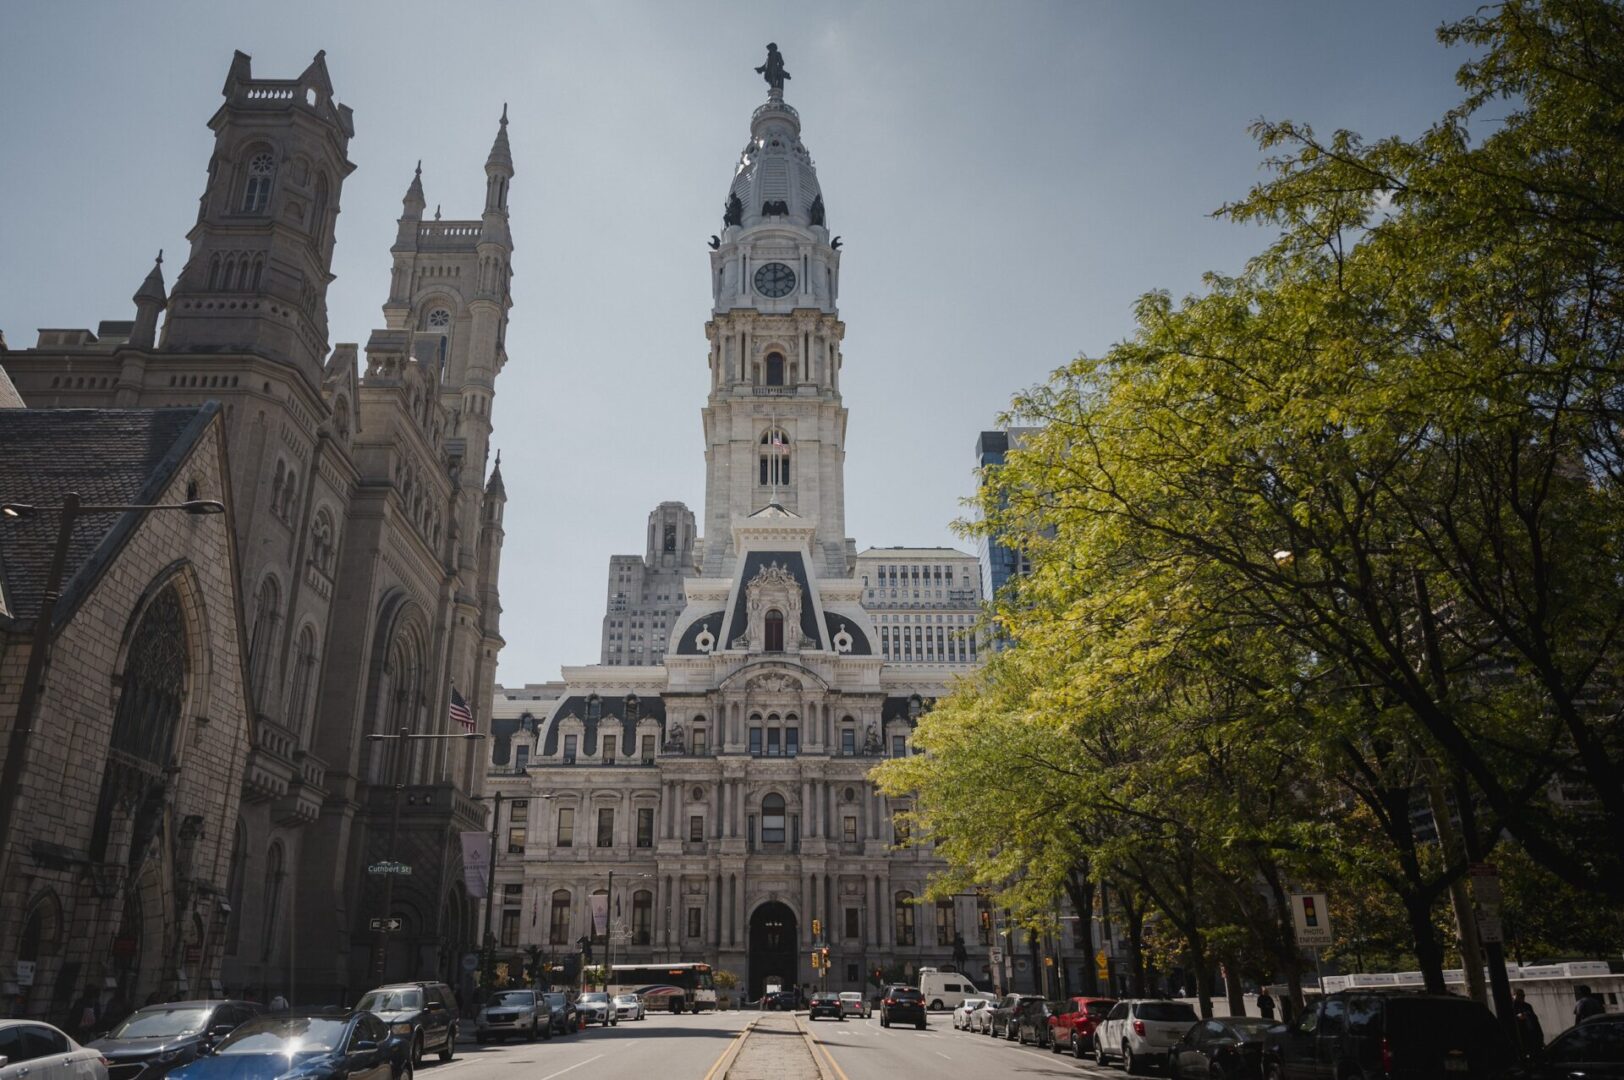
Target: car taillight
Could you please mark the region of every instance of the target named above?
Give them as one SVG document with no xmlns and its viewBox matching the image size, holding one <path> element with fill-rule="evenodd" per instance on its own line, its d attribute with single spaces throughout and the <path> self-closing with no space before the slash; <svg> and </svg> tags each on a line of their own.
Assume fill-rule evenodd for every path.
<svg viewBox="0 0 1624 1080">
<path fill-rule="evenodd" d="M 1135 1019 L 1133 1022 L 1133 1027 L 1135 1034 L 1141 1037 L 1145 1035 L 1146 1031 L 1144 1021 Z"/>
<path fill-rule="evenodd" d="M 1380 1048 L 1381 1052 L 1381 1062 L 1384 1073 L 1391 1075 L 1393 1071 L 1393 1058 L 1391 1044 L 1389 1038 L 1383 1037 Z"/>
</svg>

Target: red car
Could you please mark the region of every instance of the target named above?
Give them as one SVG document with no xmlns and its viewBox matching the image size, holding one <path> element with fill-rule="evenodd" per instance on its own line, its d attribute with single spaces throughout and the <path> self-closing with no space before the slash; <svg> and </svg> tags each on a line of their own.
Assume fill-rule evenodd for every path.
<svg viewBox="0 0 1624 1080">
<path fill-rule="evenodd" d="M 1050 1049 L 1056 1053 L 1069 1051 L 1079 1060 L 1091 1049 L 1095 1028 L 1116 1003 L 1115 999 L 1085 996 L 1072 996 L 1058 1006 L 1048 1019 Z"/>
</svg>

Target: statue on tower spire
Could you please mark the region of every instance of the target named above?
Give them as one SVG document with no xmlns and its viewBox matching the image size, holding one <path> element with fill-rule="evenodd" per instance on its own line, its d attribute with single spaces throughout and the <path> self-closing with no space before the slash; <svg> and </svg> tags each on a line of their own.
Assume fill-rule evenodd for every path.
<svg viewBox="0 0 1624 1080">
<path fill-rule="evenodd" d="M 762 74 L 774 95 L 781 97 L 783 92 L 783 83 L 792 77 L 785 68 L 783 58 L 775 43 L 768 43 L 767 47 L 768 53 L 766 61 L 763 65 L 756 68 L 756 72 Z"/>
</svg>

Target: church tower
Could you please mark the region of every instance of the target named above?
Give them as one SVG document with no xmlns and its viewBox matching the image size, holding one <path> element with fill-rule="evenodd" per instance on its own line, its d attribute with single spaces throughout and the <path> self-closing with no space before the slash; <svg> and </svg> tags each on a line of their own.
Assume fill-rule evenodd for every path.
<svg viewBox="0 0 1624 1080">
<path fill-rule="evenodd" d="M 249 55 L 236 52 L 222 92 L 226 100 L 209 122 L 216 140 L 196 223 L 188 235 L 192 250 L 170 297 L 162 347 L 174 351 L 247 350 L 294 367 L 314 390 L 321 386 L 328 345 L 326 294 L 330 283 L 335 224 L 343 180 L 355 168 L 347 158 L 347 145 L 354 132 L 350 108 L 333 101 L 333 89 L 321 51 L 297 79 L 254 79 Z"/>
<path fill-rule="evenodd" d="M 769 47 L 769 100 L 755 109 L 724 208 L 723 228 L 711 241 L 712 316 L 705 326 L 709 344 L 710 393 L 703 414 L 707 467 L 701 572 L 705 577 L 730 575 L 735 558 L 733 524 L 773 503 L 815 525 L 814 549 L 819 576 L 848 577 L 856 547 L 845 537 L 843 468 L 846 416 L 839 388 L 841 324 L 836 301 L 839 282 L 838 238 L 831 238 L 813 159 L 802 140 L 799 113 L 784 101 L 783 84 L 789 76 L 775 47 Z"/>
</svg>

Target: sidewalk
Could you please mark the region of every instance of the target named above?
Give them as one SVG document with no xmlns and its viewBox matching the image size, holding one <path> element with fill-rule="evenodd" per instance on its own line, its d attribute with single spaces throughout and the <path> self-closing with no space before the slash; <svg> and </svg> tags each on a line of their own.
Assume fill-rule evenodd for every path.
<svg viewBox="0 0 1624 1080">
<path fill-rule="evenodd" d="M 767 1013 L 761 1015 L 746 1038 L 740 1051 L 726 1074 L 726 1080 L 820 1080 L 822 1075 L 793 1013 Z"/>
</svg>

